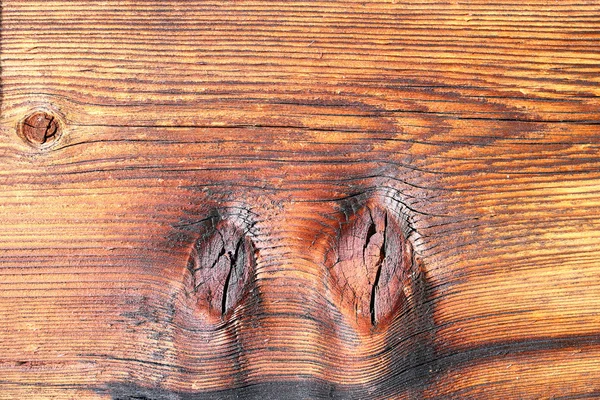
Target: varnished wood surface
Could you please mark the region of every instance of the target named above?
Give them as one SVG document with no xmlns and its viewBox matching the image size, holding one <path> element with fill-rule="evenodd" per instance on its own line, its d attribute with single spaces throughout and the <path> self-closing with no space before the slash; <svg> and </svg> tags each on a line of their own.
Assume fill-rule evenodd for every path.
<svg viewBox="0 0 600 400">
<path fill-rule="evenodd" d="M 356 2 L 1 0 L 0 246 L 0 399 L 577 399 L 600 397 L 600 130 L 600 1 Z M 27 119 L 36 110 L 49 118 Z"/>
</svg>

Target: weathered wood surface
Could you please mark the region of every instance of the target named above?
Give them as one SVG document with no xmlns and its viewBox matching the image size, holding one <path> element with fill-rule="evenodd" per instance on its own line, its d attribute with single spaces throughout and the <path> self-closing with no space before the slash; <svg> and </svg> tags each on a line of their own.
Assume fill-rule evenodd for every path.
<svg viewBox="0 0 600 400">
<path fill-rule="evenodd" d="M 293 2 L 289 1 L 1 0 L 0 245 L 0 399 L 488 399 L 591 398 L 600 396 L 600 107 L 600 1 L 371 1 Z M 46 113 L 24 120 L 36 110 Z"/>
</svg>

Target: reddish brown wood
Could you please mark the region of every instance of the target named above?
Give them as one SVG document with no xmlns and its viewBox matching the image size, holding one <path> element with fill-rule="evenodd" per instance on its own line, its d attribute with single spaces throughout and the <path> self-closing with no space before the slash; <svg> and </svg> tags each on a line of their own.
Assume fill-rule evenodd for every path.
<svg viewBox="0 0 600 400">
<path fill-rule="evenodd" d="M 599 82 L 600 1 L 357 1 L 54 0 L 1 0 L 0 75 L 0 399 L 508 399 L 595 398 L 600 394 L 600 233 Z M 46 118 L 22 123 L 39 111 L 55 117 L 57 134 Z"/>
</svg>

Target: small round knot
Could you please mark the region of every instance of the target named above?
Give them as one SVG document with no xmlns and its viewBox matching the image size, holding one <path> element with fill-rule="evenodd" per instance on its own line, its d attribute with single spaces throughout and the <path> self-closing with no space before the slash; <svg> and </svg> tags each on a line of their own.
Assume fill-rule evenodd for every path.
<svg viewBox="0 0 600 400">
<path fill-rule="evenodd" d="M 36 147 L 45 147 L 49 146 L 59 138 L 61 131 L 61 125 L 56 115 L 48 111 L 42 110 L 36 110 L 23 119 L 19 126 L 20 136 L 29 144 Z"/>
</svg>

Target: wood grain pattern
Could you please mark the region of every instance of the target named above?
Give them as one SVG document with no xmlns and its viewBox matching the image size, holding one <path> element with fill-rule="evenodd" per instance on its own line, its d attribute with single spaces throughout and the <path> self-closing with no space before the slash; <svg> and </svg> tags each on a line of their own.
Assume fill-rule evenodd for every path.
<svg viewBox="0 0 600 400">
<path fill-rule="evenodd" d="M 0 239 L 0 399 L 577 399 L 600 397 L 600 100 L 600 1 L 357 1 L 1 0 Z M 20 122 L 37 109 L 54 115 L 62 134 L 46 146 L 31 146 L 17 133 Z M 402 266 L 396 280 L 377 280 L 377 271 L 388 265 Z M 373 294 L 390 294 L 381 312 L 373 317 Z M 332 267 L 340 253 L 353 260 L 338 270 Z M 366 208 L 375 210 L 374 231 L 366 222 Z M 371 261 L 356 258 L 366 249 Z M 343 293 L 361 294 L 352 302 Z"/>
</svg>

